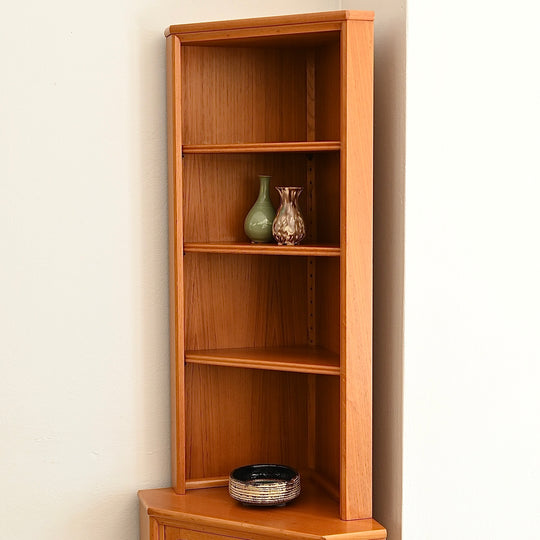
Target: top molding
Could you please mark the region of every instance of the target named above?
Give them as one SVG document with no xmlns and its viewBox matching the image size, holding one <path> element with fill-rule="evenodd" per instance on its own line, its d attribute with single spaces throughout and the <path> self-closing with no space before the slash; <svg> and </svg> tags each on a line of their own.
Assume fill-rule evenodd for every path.
<svg viewBox="0 0 540 540">
<path fill-rule="evenodd" d="M 193 33 L 209 32 L 219 30 L 238 30 L 252 28 L 318 23 L 341 22 L 348 20 L 374 21 L 374 11 L 366 11 L 340 10 L 342 11 L 335 11 L 267 17 L 232 20 L 172 25 L 165 30 L 165 36 L 186 34 Z"/>
</svg>

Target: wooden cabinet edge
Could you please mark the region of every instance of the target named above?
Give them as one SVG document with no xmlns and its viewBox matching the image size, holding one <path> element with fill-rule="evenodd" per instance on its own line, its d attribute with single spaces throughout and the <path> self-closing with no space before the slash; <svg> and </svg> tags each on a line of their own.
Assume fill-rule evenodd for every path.
<svg viewBox="0 0 540 540">
<path fill-rule="evenodd" d="M 176 148 L 181 145 L 181 68 L 181 45 L 176 36 L 169 36 L 167 40 L 167 83 L 168 153 L 169 247 L 169 292 L 170 326 L 171 418 L 171 465 L 174 490 L 181 494 L 185 491 L 185 458 L 178 449 L 184 447 L 183 439 L 185 436 L 183 427 L 184 423 L 183 397 L 181 393 L 183 388 L 183 349 L 183 260 L 182 211 L 182 167 L 181 156 L 176 152 Z"/>
<path fill-rule="evenodd" d="M 217 21 L 197 23 L 191 23 L 171 25 L 165 29 L 164 33 L 166 37 L 173 35 L 184 33 L 201 32 L 209 32 L 219 30 L 240 30 L 248 28 L 256 28 L 276 26 L 281 26 L 335 22 L 351 20 L 374 21 L 374 11 L 341 10 L 333 11 L 304 14 L 254 18 L 255 19 L 239 19 L 227 21 Z"/>
<path fill-rule="evenodd" d="M 375 524 L 382 528 L 374 530 L 323 535 L 306 533 L 288 530 L 284 530 L 247 524 L 240 525 L 231 527 L 223 523 L 217 524 L 190 519 L 165 517 L 157 516 L 158 517 L 149 516 L 149 521 L 155 523 L 151 529 L 156 536 L 151 536 L 148 540 L 165 540 L 162 533 L 168 528 L 181 529 L 220 537 L 244 540 L 270 540 L 274 539 L 287 540 L 385 540 L 388 532 L 374 520 Z M 142 536 L 140 540 L 147 540 Z"/>
</svg>

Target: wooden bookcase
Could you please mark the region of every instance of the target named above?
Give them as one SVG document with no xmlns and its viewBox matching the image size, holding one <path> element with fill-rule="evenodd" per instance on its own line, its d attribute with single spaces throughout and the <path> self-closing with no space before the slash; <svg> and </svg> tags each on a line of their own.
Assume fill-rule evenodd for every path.
<svg viewBox="0 0 540 540">
<path fill-rule="evenodd" d="M 167 29 L 168 89 L 172 440 L 172 488 L 140 491 L 142 539 L 159 540 L 195 540 L 224 537 L 251 539 L 288 538 L 386 538 L 386 530 L 372 519 L 371 369 L 372 299 L 372 174 L 373 12 L 336 12 L 172 26 Z M 248 243 L 243 231 L 243 219 L 258 195 L 257 174 L 272 174 L 274 185 L 303 185 L 301 201 L 308 234 L 305 242 L 295 247 Z M 283 508 L 247 508 L 229 498 L 226 483 L 231 469 L 249 463 L 284 463 L 301 471 L 303 491 L 298 500 Z"/>
</svg>

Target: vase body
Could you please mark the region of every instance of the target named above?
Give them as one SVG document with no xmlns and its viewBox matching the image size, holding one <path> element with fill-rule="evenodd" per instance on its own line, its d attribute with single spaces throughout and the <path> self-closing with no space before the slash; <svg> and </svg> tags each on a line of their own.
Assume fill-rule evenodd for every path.
<svg viewBox="0 0 540 540">
<path fill-rule="evenodd" d="M 276 213 L 269 196 L 269 187 L 271 176 L 263 175 L 258 176 L 260 185 L 258 198 L 247 215 L 244 222 L 244 229 L 245 233 L 252 242 L 257 243 L 272 242 L 272 226 Z"/>
<path fill-rule="evenodd" d="M 276 187 L 281 197 L 281 202 L 274 220 L 272 228 L 273 236 L 279 245 L 297 245 L 305 238 L 305 226 L 304 221 L 298 206 L 298 199 L 303 189 L 302 187 Z"/>
</svg>

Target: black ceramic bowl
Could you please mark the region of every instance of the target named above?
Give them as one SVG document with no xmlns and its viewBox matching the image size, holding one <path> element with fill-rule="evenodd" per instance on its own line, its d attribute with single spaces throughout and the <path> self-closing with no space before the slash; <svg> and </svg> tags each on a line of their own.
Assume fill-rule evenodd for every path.
<svg viewBox="0 0 540 540">
<path fill-rule="evenodd" d="M 229 478 L 229 492 L 232 498 L 245 504 L 261 506 L 281 506 L 295 499 L 300 493 L 301 488 L 300 481 L 300 475 L 293 469 L 284 465 L 268 464 L 256 464 L 238 468 L 231 472 Z"/>
</svg>

